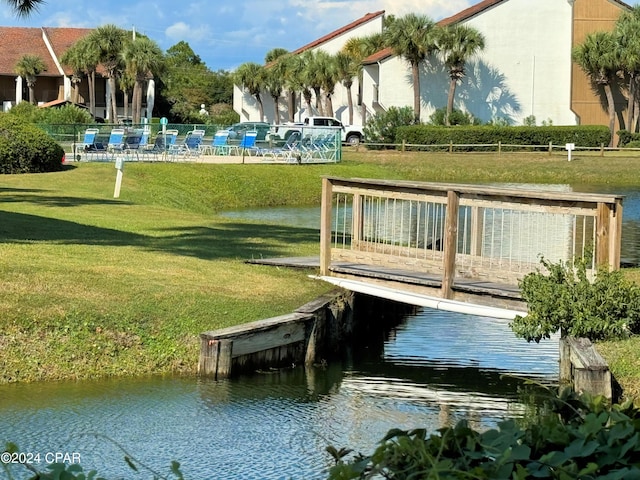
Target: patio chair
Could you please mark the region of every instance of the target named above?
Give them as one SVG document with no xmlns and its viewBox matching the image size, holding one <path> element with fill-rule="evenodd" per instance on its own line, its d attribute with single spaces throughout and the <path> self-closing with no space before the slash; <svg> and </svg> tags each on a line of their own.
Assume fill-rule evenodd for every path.
<svg viewBox="0 0 640 480">
<path fill-rule="evenodd" d="M 229 130 L 218 130 L 214 135 L 212 141 L 209 145 L 201 145 L 201 154 L 206 155 L 225 155 L 229 154 L 229 147 L 230 147 L 227 143 L 229 136 Z"/>
<path fill-rule="evenodd" d="M 81 143 L 76 144 L 74 152 L 74 159 L 78 161 L 82 160 L 82 155 L 96 149 L 95 145 L 99 131 L 99 129 L 95 128 L 89 128 L 84 131 L 83 139 Z"/>
<path fill-rule="evenodd" d="M 231 154 L 239 155 L 243 155 L 246 153 L 255 152 L 258 150 L 255 146 L 257 135 L 257 131 L 247 131 L 244 135 L 240 143 L 236 145 L 231 145 L 229 149 Z"/>
<path fill-rule="evenodd" d="M 112 152 L 121 151 L 125 149 L 125 130 L 122 128 L 115 128 L 111 130 L 107 146 L 107 152 Z"/>
<path fill-rule="evenodd" d="M 152 161 L 160 159 L 164 159 L 170 147 L 175 144 L 178 134 L 178 130 L 166 130 L 166 133 L 159 132 L 155 138 L 153 145 L 145 147 L 141 151 L 142 155 Z"/>
<path fill-rule="evenodd" d="M 203 130 L 195 129 L 186 133 L 183 143 L 170 145 L 168 153 L 173 156 L 174 159 L 177 159 L 176 155 L 186 158 L 197 157 L 200 153 L 200 147 L 205 131 Z"/>
<path fill-rule="evenodd" d="M 293 131 L 288 137 L 285 143 L 281 147 L 263 148 L 258 148 L 256 153 L 266 159 L 270 158 L 274 160 L 283 160 L 289 162 L 296 162 L 300 155 L 299 146 L 301 135 L 299 131 Z"/>
</svg>

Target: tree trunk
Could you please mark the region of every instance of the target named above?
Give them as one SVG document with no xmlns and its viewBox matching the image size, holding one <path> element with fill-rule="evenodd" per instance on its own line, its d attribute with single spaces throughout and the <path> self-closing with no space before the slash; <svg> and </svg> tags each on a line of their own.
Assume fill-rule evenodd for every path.
<svg viewBox="0 0 640 480">
<path fill-rule="evenodd" d="M 313 87 L 313 88 L 315 95 L 315 105 L 316 113 L 321 116 L 323 116 L 323 108 L 321 98 L 321 93 L 320 88 L 316 87 Z"/>
<path fill-rule="evenodd" d="M 445 126 L 450 126 L 451 125 L 450 121 L 450 117 L 452 113 L 453 109 L 455 93 L 456 85 L 456 79 L 451 76 L 448 94 L 447 109 L 445 119 Z"/>
<path fill-rule="evenodd" d="M 325 112 L 325 116 L 333 117 L 334 115 L 333 109 L 332 98 L 331 94 L 327 94 L 326 97 Z"/>
<path fill-rule="evenodd" d="M 288 93 L 288 121 L 290 122 L 294 122 L 296 106 L 296 95 L 295 91 L 292 91 Z"/>
<path fill-rule="evenodd" d="M 90 112 L 95 118 L 95 71 L 93 71 L 88 75 L 87 75 L 89 94 Z"/>
<path fill-rule="evenodd" d="M 351 88 L 352 84 L 347 85 L 347 100 L 348 104 L 349 120 L 349 125 L 353 125 L 353 112 L 354 106 L 353 108 L 352 90 Z"/>
<path fill-rule="evenodd" d="M 117 123 L 117 109 L 116 92 L 117 94 L 116 87 L 116 79 L 114 74 L 109 77 L 108 81 L 111 86 L 111 92 L 110 104 L 112 104 L 107 107 L 111 110 L 111 115 L 112 123 Z"/>
<path fill-rule="evenodd" d="M 607 106 L 609 118 L 609 122 L 610 138 L 609 147 L 613 147 L 615 124 L 615 107 L 613 95 L 612 90 L 610 83 L 607 83 L 603 85 L 605 93 L 607 100 Z"/>
<path fill-rule="evenodd" d="M 274 116 L 275 114 L 274 123 L 279 125 L 280 121 L 279 102 L 279 96 L 277 96 L 273 95 L 272 97 L 274 104 Z"/>
<path fill-rule="evenodd" d="M 260 116 L 259 120 L 260 122 L 264 121 L 264 108 L 262 100 L 260 95 L 259 93 L 255 95 L 256 100 L 258 104 L 259 110 L 259 116 Z"/>
<path fill-rule="evenodd" d="M 635 101 L 635 89 L 636 85 L 635 78 L 635 74 L 632 72 L 630 76 L 628 88 L 629 92 L 628 96 L 627 113 L 627 119 L 626 130 L 632 133 L 632 127 L 634 115 Z"/>
<path fill-rule="evenodd" d="M 33 84 L 32 83 L 28 83 L 29 99 L 29 103 L 36 105 L 35 96 L 35 89 Z"/>
<path fill-rule="evenodd" d="M 421 101 L 420 86 L 419 63 L 411 63 L 412 72 L 412 76 L 414 95 L 414 120 L 416 123 L 420 123 L 421 111 Z"/>
</svg>

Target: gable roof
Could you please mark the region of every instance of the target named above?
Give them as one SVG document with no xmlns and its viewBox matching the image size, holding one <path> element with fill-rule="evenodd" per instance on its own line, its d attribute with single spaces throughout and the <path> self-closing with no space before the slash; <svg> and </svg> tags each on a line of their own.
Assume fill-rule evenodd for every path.
<svg viewBox="0 0 640 480">
<path fill-rule="evenodd" d="M 45 27 L 41 28 L 25 27 L 0 27 L 0 75 L 16 76 L 15 71 L 15 65 L 25 54 L 38 55 L 44 62 L 47 68 L 40 76 L 60 76 L 57 60 L 52 55 L 47 43 L 51 46 L 54 55 L 58 58 L 75 42 L 89 33 L 92 29 L 78 28 L 57 28 Z M 71 72 L 65 69 L 65 73 L 70 74 Z"/>
<path fill-rule="evenodd" d="M 385 11 L 383 10 L 378 12 L 368 13 L 361 18 L 330 33 L 316 40 L 293 51 L 292 54 L 298 54 L 316 47 L 350 31 L 361 25 L 362 25 L 380 16 L 384 15 Z"/>
</svg>

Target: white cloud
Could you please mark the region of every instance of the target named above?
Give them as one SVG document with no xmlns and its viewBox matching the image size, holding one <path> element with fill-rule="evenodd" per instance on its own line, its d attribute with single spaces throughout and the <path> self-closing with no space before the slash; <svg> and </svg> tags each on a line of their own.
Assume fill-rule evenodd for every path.
<svg viewBox="0 0 640 480">
<path fill-rule="evenodd" d="M 175 23 L 166 28 L 165 35 L 169 38 L 175 41 L 179 41 L 184 40 L 190 42 L 196 42 L 205 41 L 211 37 L 211 32 L 208 26 L 203 25 L 196 27 L 181 21 L 176 23 Z"/>
</svg>

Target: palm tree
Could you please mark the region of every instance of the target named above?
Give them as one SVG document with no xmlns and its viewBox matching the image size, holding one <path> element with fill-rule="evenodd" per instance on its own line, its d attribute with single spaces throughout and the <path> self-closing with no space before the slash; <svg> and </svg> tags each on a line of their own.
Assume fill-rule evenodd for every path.
<svg viewBox="0 0 640 480">
<path fill-rule="evenodd" d="M 307 91 L 313 90 L 315 98 L 315 105 L 314 110 L 320 115 L 324 115 L 324 110 L 321 98 L 321 93 L 323 82 L 323 76 L 319 65 L 317 64 L 318 60 L 317 60 L 319 51 L 307 50 L 303 55 L 304 69 L 302 73 L 305 83 L 308 87 Z M 306 103 L 308 103 L 310 108 L 310 100 Z M 312 111 L 311 107 L 309 113 L 310 115 Z"/>
<path fill-rule="evenodd" d="M 305 100 L 308 111 L 311 111 L 311 106 L 310 104 L 312 95 L 305 82 L 304 69 L 305 71 L 305 59 L 304 55 L 288 55 L 281 60 L 285 63 L 285 87 L 290 91 L 289 100 L 289 121 L 293 122 L 296 109 L 295 98 L 296 92 L 300 92 Z"/>
<path fill-rule="evenodd" d="M 283 48 L 277 47 L 268 51 L 265 56 L 265 64 L 268 64 L 272 62 L 281 58 L 289 53 L 289 51 Z"/>
<path fill-rule="evenodd" d="M 385 37 L 385 42 L 393 51 L 397 55 L 401 56 L 411 65 L 414 96 L 414 114 L 416 123 L 420 121 L 421 96 L 420 91 L 420 76 L 419 69 L 422 62 L 437 50 L 434 36 L 435 24 L 429 17 L 410 13 L 403 17 L 397 18 L 386 27 L 383 33 Z"/>
<path fill-rule="evenodd" d="M 586 36 L 582 44 L 577 45 L 572 52 L 572 58 L 582 69 L 594 84 L 604 89 L 606 100 L 609 119 L 609 127 L 611 134 L 609 146 L 613 145 L 614 132 L 615 126 L 615 107 L 612 89 L 612 83 L 614 80 L 620 64 L 617 51 L 615 37 L 612 32 L 594 32 Z"/>
<path fill-rule="evenodd" d="M 456 24 L 437 29 L 436 36 L 437 44 L 445 65 L 449 72 L 450 81 L 445 122 L 448 127 L 451 123 L 449 118 L 453 109 L 456 85 L 465 75 L 465 65 L 467 61 L 479 51 L 484 49 L 485 43 L 484 37 L 479 31 L 472 27 L 462 24 Z"/>
<path fill-rule="evenodd" d="M 35 93 L 35 86 L 38 75 L 47 69 L 43 59 L 37 55 L 26 54 L 19 59 L 15 66 L 15 72 L 21 77 L 25 78 L 29 91 L 29 103 L 36 104 Z"/>
<path fill-rule="evenodd" d="M 353 125 L 353 104 L 352 91 L 351 89 L 353 84 L 354 78 L 358 76 L 360 63 L 356 61 L 356 59 L 350 55 L 341 51 L 336 54 L 335 57 L 336 70 L 338 81 L 340 81 L 347 90 L 347 98 L 349 117 L 349 125 Z"/>
<path fill-rule="evenodd" d="M 141 119 L 142 105 L 142 100 L 145 83 L 149 77 L 160 72 L 163 65 L 163 54 L 161 49 L 156 42 L 144 36 L 138 36 L 134 39 L 125 43 L 122 52 L 122 58 L 125 64 L 125 71 L 127 76 L 133 80 L 132 113 L 132 118 L 134 123 L 140 123 Z"/>
<path fill-rule="evenodd" d="M 125 31 L 112 24 L 108 24 L 97 28 L 90 33 L 88 37 L 90 43 L 97 49 L 99 61 L 106 70 L 108 82 L 111 94 L 110 103 L 107 107 L 107 117 L 116 122 L 117 117 L 116 90 L 116 81 L 118 73 L 122 66 L 121 55 L 126 35 Z"/>
<path fill-rule="evenodd" d="M 366 58 L 381 50 L 385 47 L 385 40 L 383 32 L 362 37 L 351 37 L 344 45 L 341 51 L 349 57 L 356 66 L 356 75 L 358 79 L 360 97 L 362 95 L 363 73 L 362 61 Z M 361 118 L 363 123 L 365 123 L 366 117 L 366 104 L 361 101 Z M 349 114 L 350 124 L 353 124 L 353 114 L 352 107 L 350 107 Z M 347 101 L 352 101 L 349 97 Z M 348 91 L 349 96 L 352 94 Z"/>
<path fill-rule="evenodd" d="M 89 109 L 92 115 L 95 115 L 95 73 L 98 63 L 98 52 L 88 40 L 84 37 L 78 41 L 63 53 L 60 59 L 62 64 L 72 69 L 71 83 L 74 89 L 72 99 L 75 103 L 79 103 L 79 85 L 84 75 L 87 77 L 89 100 Z"/>
<path fill-rule="evenodd" d="M 261 96 L 261 91 L 264 85 L 264 78 L 265 76 L 264 67 L 254 62 L 245 62 L 237 68 L 234 74 L 234 81 L 244 89 L 246 89 L 256 100 L 259 110 L 259 121 L 263 121 L 264 117 L 264 108 Z"/>
<path fill-rule="evenodd" d="M 274 121 L 277 125 L 280 121 L 280 115 L 279 100 L 285 86 L 285 77 L 286 63 L 282 56 L 265 67 L 265 72 L 264 85 L 266 89 L 270 94 L 273 100 L 274 106 Z"/>
<path fill-rule="evenodd" d="M 36 11 L 39 5 L 45 3 L 45 0 L 3 0 L 7 5 L 14 10 L 15 14 L 19 17 L 25 17 Z"/>
<path fill-rule="evenodd" d="M 640 110 L 640 30 L 640 6 L 635 6 L 630 11 L 622 14 L 616 23 L 615 34 L 619 50 L 621 66 L 629 77 L 628 92 L 627 125 L 627 130 L 631 132 L 636 132 Z"/>
<path fill-rule="evenodd" d="M 317 79 L 324 94 L 324 105 L 323 109 L 324 115 L 333 117 L 334 115 L 332 101 L 332 96 L 335 90 L 336 84 L 339 80 L 336 60 L 335 57 L 322 50 L 316 52 L 315 56 L 315 60 L 311 67 L 315 69 L 315 77 Z"/>
</svg>

